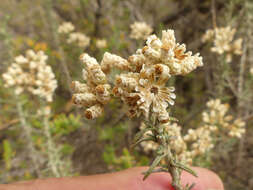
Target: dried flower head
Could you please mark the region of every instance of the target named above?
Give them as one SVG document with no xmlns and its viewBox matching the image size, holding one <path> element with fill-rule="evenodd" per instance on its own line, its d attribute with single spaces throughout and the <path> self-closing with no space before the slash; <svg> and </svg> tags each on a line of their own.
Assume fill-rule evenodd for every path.
<svg viewBox="0 0 253 190">
<path fill-rule="evenodd" d="M 162 78 L 157 80 L 154 74 L 149 76 L 144 73 L 128 73 L 126 74 L 122 74 L 116 77 L 116 84 L 114 89 L 117 89 L 117 92 L 121 98 L 124 102 L 129 108 L 129 112 L 130 116 L 140 115 L 142 112 L 147 119 L 149 116 L 151 110 L 155 114 L 156 114 L 158 118 L 161 122 L 165 122 L 169 120 L 169 115 L 167 111 L 168 103 L 173 106 L 176 95 L 174 93 L 174 87 L 166 87 L 164 82 Z"/>
<path fill-rule="evenodd" d="M 72 32 L 74 33 L 70 33 L 68 39 L 67 38 L 67 43 L 74 43 L 78 46 L 82 48 L 87 48 L 85 47 L 89 46 L 90 42 L 90 38 L 88 37 L 84 34 L 77 32 Z"/>
<path fill-rule="evenodd" d="M 229 25 L 228 27 L 224 27 L 216 28 L 213 30 L 210 29 L 206 31 L 207 32 L 203 35 L 202 40 L 203 42 L 212 41 L 213 41 L 214 45 L 211 49 L 212 52 L 215 52 L 221 55 L 222 54 L 226 54 L 226 60 L 227 62 L 231 62 L 232 60 L 232 54 L 239 55 L 243 54 L 242 53 L 242 39 L 240 38 L 236 40 L 234 40 L 234 36 L 236 31 L 236 29 L 232 29 Z"/>
<path fill-rule="evenodd" d="M 65 22 L 61 24 L 58 29 L 58 33 L 63 34 L 68 34 L 74 31 L 75 27 L 74 26 L 71 22 Z"/>
<path fill-rule="evenodd" d="M 161 123 L 167 122 L 169 119 L 169 115 L 167 109 L 169 104 L 173 106 L 176 96 L 174 93 L 174 87 L 167 87 L 166 85 L 171 75 L 185 75 L 198 67 L 203 65 L 202 58 L 197 54 L 192 57 L 191 52 L 185 52 L 185 45 L 181 45 L 177 44 L 175 38 L 173 30 L 162 31 L 162 41 L 154 35 L 148 37 L 146 44 L 140 51 L 140 49 L 133 55 L 128 58 L 129 66 L 131 72 L 121 74 L 116 77 L 116 83 L 113 92 L 122 99 L 125 104 L 129 106 L 129 115 L 132 116 L 144 114 L 146 118 L 152 113 L 156 115 Z"/>
<path fill-rule="evenodd" d="M 21 94 L 25 90 L 29 92 L 42 98 L 46 99 L 46 101 L 52 101 L 53 94 L 57 86 L 57 82 L 50 66 L 46 62 L 48 58 L 43 51 L 35 52 L 33 50 L 29 50 L 26 52 L 26 56 L 21 55 L 16 57 L 14 63 L 8 68 L 7 72 L 3 74 L 3 78 L 5 82 L 5 87 L 14 87 L 15 91 L 17 95 Z"/>
<path fill-rule="evenodd" d="M 128 107 L 129 116 L 138 116 L 143 114 L 147 119 L 151 113 L 157 116 L 158 120 L 163 123 L 169 122 L 169 114 L 167 110 L 169 104 L 173 106 L 176 96 L 174 92 L 174 87 L 167 87 L 166 85 L 171 75 L 176 75 L 189 73 L 197 67 L 202 65 L 202 59 L 198 54 L 193 56 L 191 52 L 185 52 L 185 45 L 181 45 L 177 44 L 175 38 L 173 30 L 166 30 L 168 31 L 163 31 L 162 40 L 158 39 L 155 35 L 148 37 L 146 44 L 142 49 L 137 50 L 136 54 L 129 57 L 128 60 L 124 59 L 119 56 L 111 54 L 107 52 L 104 55 L 100 66 L 94 58 L 91 58 L 86 54 L 82 56 L 82 60 L 87 66 L 84 77 L 87 78 L 87 84 L 89 87 L 89 102 L 93 105 L 93 100 L 99 100 L 98 94 L 96 98 L 90 94 L 94 94 L 94 89 L 100 84 L 96 82 L 101 76 L 105 81 L 106 77 L 105 74 L 109 74 L 112 68 L 117 68 L 122 71 L 126 71 L 126 73 L 121 73 L 116 76 L 112 93 L 116 96 L 120 97 Z M 82 95 L 74 94 L 75 99 L 79 100 Z M 98 69 L 96 74 L 92 73 L 95 68 Z M 108 89 L 104 87 L 106 92 Z M 101 75 L 98 78 L 97 74 Z"/>
<path fill-rule="evenodd" d="M 198 54 L 192 55 L 192 51 L 186 52 L 186 46 L 183 44 L 176 43 L 175 35 L 173 30 L 162 30 L 162 37 L 161 41 L 156 35 L 149 36 L 144 47 L 141 52 L 137 51 L 135 55 L 130 58 L 131 64 L 139 68 L 141 64 L 145 63 L 146 67 L 148 67 L 157 64 L 163 65 L 163 69 L 168 67 L 168 71 L 167 75 L 184 75 L 189 73 L 198 67 L 203 65 L 202 58 Z"/>
<path fill-rule="evenodd" d="M 130 25 L 131 31 L 130 38 L 137 39 L 145 39 L 143 40 L 147 39 L 147 37 L 151 34 L 153 30 L 151 26 L 148 25 L 144 22 L 134 22 L 134 23 Z"/>
<path fill-rule="evenodd" d="M 122 70 L 129 70 L 129 62 L 121 57 L 107 52 L 105 52 L 103 56 L 103 58 L 101 62 L 101 66 L 102 70 L 106 73 L 109 73 L 110 72 L 112 68 L 116 68 Z"/>
<path fill-rule="evenodd" d="M 81 83 L 77 81 L 73 81 L 72 86 L 74 93 L 72 98 L 74 103 L 80 106 L 87 108 L 85 112 L 85 116 L 89 119 L 93 119 L 100 116 L 103 112 L 103 105 L 107 104 L 110 99 L 110 86 L 107 82 L 107 78 L 103 71 L 102 72 L 101 66 L 96 60 L 96 59 L 91 57 L 87 54 L 83 53 L 80 57 L 81 61 L 86 65 L 85 69 L 83 69 L 83 79 L 87 82 L 85 83 Z"/>
</svg>

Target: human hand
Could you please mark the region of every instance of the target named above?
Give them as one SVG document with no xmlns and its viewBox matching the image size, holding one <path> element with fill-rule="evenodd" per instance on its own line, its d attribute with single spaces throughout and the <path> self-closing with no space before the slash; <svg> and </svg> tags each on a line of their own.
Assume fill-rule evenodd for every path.
<svg viewBox="0 0 253 190">
<path fill-rule="evenodd" d="M 171 179 L 168 173 L 154 173 L 148 177 L 144 182 L 143 179 L 143 172 L 147 170 L 147 167 L 137 167 L 122 171 L 108 174 L 103 174 L 87 176 L 72 177 L 56 178 L 44 179 L 40 179 L 29 181 L 14 183 L 15 184 L 0 185 L 0 190 L 173 190 L 171 183 Z M 219 177 L 214 173 L 209 170 L 202 168 L 195 167 L 193 168 L 199 176 L 197 178 L 188 173 L 184 172 L 182 174 L 182 183 L 183 185 L 195 183 L 193 190 L 224 190 L 223 185 Z"/>
</svg>

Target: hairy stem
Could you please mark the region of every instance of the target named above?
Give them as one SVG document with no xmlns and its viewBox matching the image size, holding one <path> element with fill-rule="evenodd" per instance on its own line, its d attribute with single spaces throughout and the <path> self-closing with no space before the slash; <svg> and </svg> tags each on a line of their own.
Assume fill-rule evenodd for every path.
<svg viewBox="0 0 253 190">
<path fill-rule="evenodd" d="M 48 116 L 44 116 L 43 122 L 44 124 L 44 132 L 46 139 L 46 146 L 48 158 L 48 164 L 51 171 L 55 177 L 61 177 L 60 169 L 59 168 L 60 160 L 56 146 L 54 142 L 50 131 L 50 127 L 49 123 Z"/>
<path fill-rule="evenodd" d="M 41 177 L 39 167 L 38 154 L 35 148 L 35 146 L 33 142 L 32 135 L 32 128 L 28 122 L 27 121 L 25 117 L 25 116 L 24 112 L 23 107 L 20 101 L 17 101 L 17 108 L 20 121 L 21 125 L 22 129 L 23 127 L 23 132 L 27 141 L 27 147 L 29 150 L 29 156 L 32 161 L 35 172 L 38 177 Z"/>
<path fill-rule="evenodd" d="M 181 173 L 181 169 L 178 168 L 173 165 L 174 161 L 173 156 L 170 149 L 168 143 L 167 146 L 165 145 L 167 148 L 167 154 L 168 154 L 166 158 L 166 161 L 168 166 L 168 170 L 170 173 L 172 177 L 172 186 L 177 190 L 182 190 L 184 189 L 181 184 L 180 179 Z"/>
<path fill-rule="evenodd" d="M 157 119 L 151 116 L 148 122 L 149 122 L 150 126 L 152 126 L 152 130 L 154 137 L 154 141 L 156 141 L 159 145 L 159 149 L 158 147 L 157 154 L 158 154 L 156 160 L 160 157 L 165 159 L 166 164 L 161 167 L 163 168 L 159 168 L 158 171 L 166 171 L 171 174 L 172 180 L 172 185 L 175 190 L 191 190 L 194 185 L 195 184 L 193 184 L 189 186 L 188 184 L 184 187 L 182 186 L 181 181 L 181 176 L 182 170 L 184 170 L 188 172 L 197 177 L 196 173 L 189 168 L 183 164 L 178 162 L 177 155 L 171 149 L 170 145 L 171 141 L 170 138 L 171 138 L 164 128 L 161 125 Z M 156 172 L 156 169 L 153 168 L 156 167 L 162 163 L 157 163 L 154 161 L 151 166 L 149 170 L 151 169 L 153 171 L 148 171 L 145 175 L 152 173 Z M 161 162 L 161 158 L 159 162 Z M 147 177 L 146 175 L 144 179 Z"/>
<path fill-rule="evenodd" d="M 159 124 L 158 122 L 154 122 L 156 123 L 154 127 L 155 129 L 155 135 L 157 138 L 157 142 L 158 140 L 159 145 L 162 145 L 164 152 L 165 155 L 168 155 L 165 157 L 167 168 L 168 170 L 171 175 L 172 179 L 172 185 L 175 189 L 176 190 L 184 190 L 184 189 L 181 184 L 180 179 L 181 173 L 181 169 L 180 169 L 174 165 L 175 159 L 175 157 L 172 153 L 168 142 L 164 136 L 163 131 L 162 133 L 160 129 L 159 131 Z"/>
</svg>

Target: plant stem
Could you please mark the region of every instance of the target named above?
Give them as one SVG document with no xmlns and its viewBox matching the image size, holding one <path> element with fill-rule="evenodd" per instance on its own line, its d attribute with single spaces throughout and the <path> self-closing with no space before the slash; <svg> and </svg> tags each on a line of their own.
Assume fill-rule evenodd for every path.
<svg viewBox="0 0 253 190">
<path fill-rule="evenodd" d="M 212 0 L 211 4 L 211 8 L 212 18 L 213 28 L 216 29 L 217 28 L 216 17 L 216 13 L 215 0 Z"/>
<path fill-rule="evenodd" d="M 184 170 L 188 172 L 197 177 L 197 174 L 189 168 L 183 164 L 179 162 L 178 161 L 176 153 L 172 151 L 170 146 L 171 140 L 170 141 L 171 138 L 167 131 L 157 119 L 157 118 L 150 116 L 148 122 L 148 126 L 150 126 L 152 131 L 153 135 L 152 135 L 155 142 L 159 144 L 157 151 L 157 157 L 153 162 L 149 169 L 146 173 L 144 177 L 144 180 L 150 174 L 152 173 L 164 171 L 170 173 L 170 174 L 172 178 L 172 185 L 175 190 L 191 190 L 194 185 L 195 184 L 193 184 L 189 186 L 188 184 L 184 187 L 182 186 L 181 181 L 181 176 L 182 170 Z M 164 159 L 165 157 L 165 160 L 166 164 L 161 166 L 161 168 L 155 169 L 155 167 L 159 166 L 162 159 Z"/>
<path fill-rule="evenodd" d="M 173 165 L 174 161 L 173 156 L 169 147 L 169 145 L 167 145 L 167 153 L 166 162 L 168 166 L 168 170 L 172 177 L 172 186 L 177 190 L 182 190 L 184 189 L 181 184 L 180 179 L 181 173 L 181 169 L 178 168 Z"/>
<path fill-rule="evenodd" d="M 39 164 L 38 158 L 37 156 L 38 154 L 35 148 L 35 146 L 33 142 L 32 135 L 32 128 L 28 122 L 27 121 L 25 117 L 23 107 L 20 101 L 18 99 L 17 102 L 17 107 L 18 113 L 25 137 L 27 141 L 27 146 L 29 150 L 29 155 L 32 161 L 35 172 L 38 177 L 41 177 L 39 167 L 38 168 Z"/>
<path fill-rule="evenodd" d="M 168 142 L 164 136 L 164 132 L 159 129 L 159 125 L 158 122 L 154 122 L 157 123 L 154 125 L 155 133 L 156 138 L 157 136 L 157 140 L 160 146 L 161 145 L 162 145 L 164 152 L 165 155 L 168 155 L 165 157 L 167 168 L 168 170 L 171 175 L 172 179 L 172 185 L 175 189 L 176 190 L 184 190 L 184 189 L 181 184 L 180 179 L 181 173 L 181 169 L 180 169 L 174 165 L 175 159 L 175 158 L 171 151 L 170 146 Z"/>
<path fill-rule="evenodd" d="M 57 149 L 52 137 L 50 130 L 49 120 L 48 116 L 44 116 L 43 120 L 44 128 L 43 126 L 45 136 L 46 138 L 46 146 L 48 158 L 48 164 L 51 171 L 55 177 L 61 177 L 61 175 L 59 169 L 60 160 Z"/>
</svg>

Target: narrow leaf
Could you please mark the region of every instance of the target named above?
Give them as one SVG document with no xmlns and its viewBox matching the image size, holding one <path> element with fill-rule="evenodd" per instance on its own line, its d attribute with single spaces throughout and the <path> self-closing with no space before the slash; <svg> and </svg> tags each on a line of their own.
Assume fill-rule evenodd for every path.
<svg viewBox="0 0 253 190">
<path fill-rule="evenodd" d="M 174 166 L 186 171 L 196 177 L 198 177 L 198 176 L 195 171 L 194 171 L 188 167 L 180 163 L 173 163 Z"/>
<path fill-rule="evenodd" d="M 166 155 L 165 153 L 164 155 L 158 156 L 156 158 L 151 165 L 148 170 L 144 173 L 144 177 L 143 180 L 144 180 L 151 174 L 155 167 L 157 167 L 160 162 Z"/>
<path fill-rule="evenodd" d="M 139 140 L 131 145 L 131 148 L 133 148 L 140 143 L 146 141 L 152 141 L 156 140 L 152 137 L 146 137 L 144 138 L 143 138 Z"/>
<path fill-rule="evenodd" d="M 134 140 L 134 141 L 138 141 L 144 134 L 145 133 L 151 129 L 148 127 L 146 128 L 145 128 L 140 131 L 135 135 Z"/>
</svg>

